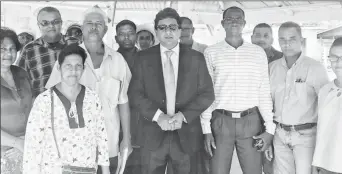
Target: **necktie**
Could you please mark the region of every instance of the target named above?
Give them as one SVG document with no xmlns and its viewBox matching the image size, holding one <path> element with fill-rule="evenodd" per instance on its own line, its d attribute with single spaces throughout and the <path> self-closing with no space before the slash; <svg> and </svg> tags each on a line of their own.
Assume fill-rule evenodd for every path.
<svg viewBox="0 0 342 174">
<path fill-rule="evenodd" d="M 165 52 L 167 59 L 164 66 L 164 73 L 165 89 L 166 95 L 167 113 L 168 115 L 173 116 L 175 113 L 175 106 L 176 92 L 175 75 L 173 65 L 171 59 L 171 57 L 173 53 L 173 51 L 169 50 L 170 51 L 165 51 Z"/>
</svg>

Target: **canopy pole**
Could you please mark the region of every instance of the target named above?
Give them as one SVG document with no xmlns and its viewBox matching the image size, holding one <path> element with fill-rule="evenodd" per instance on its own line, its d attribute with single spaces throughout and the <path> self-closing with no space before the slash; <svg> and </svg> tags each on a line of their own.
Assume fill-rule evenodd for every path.
<svg viewBox="0 0 342 174">
<path fill-rule="evenodd" d="M 113 5 L 113 9 L 112 20 L 112 27 L 114 27 L 114 22 L 116 10 L 117 1 L 119 0 L 115 0 Z"/>
</svg>

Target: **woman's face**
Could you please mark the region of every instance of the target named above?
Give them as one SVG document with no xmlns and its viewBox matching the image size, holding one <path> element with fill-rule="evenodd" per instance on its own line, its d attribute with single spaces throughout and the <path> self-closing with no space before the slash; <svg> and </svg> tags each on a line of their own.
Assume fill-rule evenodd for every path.
<svg viewBox="0 0 342 174">
<path fill-rule="evenodd" d="M 73 55 L 66 56 L 64 62 L 60 65 L 59 69 L 61 73 L 61 77 L 62 81 L 63 82 L 70 86 L 73 86 L 79 83 L 79 81 L 83 73 L 84 67 L 84 65 L 82 61 L 82 57 L 80 55 L 72 54 Z"/>
<path fill-rule="evenodd" d="M 17 49 L 15 44 L 11 38 L 5 37 L 1 42 L 1 66 L 5 68 L 8 67 L 13 64 L 16 59 L 17 53 Z"/>
</svg>

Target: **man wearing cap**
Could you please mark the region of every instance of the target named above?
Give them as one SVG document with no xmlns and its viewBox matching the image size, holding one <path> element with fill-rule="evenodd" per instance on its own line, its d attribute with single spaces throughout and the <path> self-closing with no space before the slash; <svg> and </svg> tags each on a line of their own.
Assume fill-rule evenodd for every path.
<svg viewBox="0 0 342 174">
<path fill-rule="evenodd" d="M 82 33 L 81 26 L 77 24 L 73 24 L 69 26 L 67 30 L 65 35 L 71 37 L 77 38 L 79 41 L 79 43 L 82 43 Z"/>
<path fill-rule="evenodd" d="M 137 45 L 139 49 L 140 50 L 144 50 L 153 46 L 156 42 L 155 33 L 153 29 L 153 27 L 148 24 L 142 24 L 137 27 Z"/>
<path fill-rule="evenodd" d="M 44 7 L 38 12 L 37 19 L 37 23 L 41 32 L 42 36 L 41 37 L 26 45 L 21 52 L 19 59 L 18 57 L 17 65 L 27 71 L 29 77 L 31 81 L 32 90 L 34 98 L 42 92 L 46 90 L 44 87 L 49 78 L 52 71 L 54 65 L 60 52 L 66 45 L 77 42 L 77 39 L 69 37 L 64 36 L 61 34 L 62 20 L 59 10 L 53 7 Z"/>
<path fill-rule="evenodd" d="M 30 42 L 34 40 L 34 34 L 30 32 L 23 32 L 19 34 L 18 33 L 18 38 L 21 45 L 21 49 L 22 48 Z"/>
<path fill-rule="evenodd" d="M 192 20 L 190 18 L 186 17 L 181 17 L 181 31 L 180 43 L 181 43 L 190 47 L 195 50 L 200 52 L 203 54 L 205 49 L 207 48 L 207 45 L 201 44 L 193 40 L 193 36 L 195 29 L 193 26 Z"/>
<path fill-rule="evenodd" d="M 127 64 L 122 55 L 104 44 L 103 39 L 104 36 L 107 31 L 108 18 L 104 11 L 97 6 L 96 6 L 84 11 L 82 23 L 83 42 L 80 46 L 87 51 L 87 57 L 83 74 L 80 80 L 80 83 L 96 91 L 100 98 L 105 115 L 105 120 L 108 137 L 110 164 L 110 172 L 115 174 L 118 163 L 118 151 L 122 154 L 123 150 L 127 148 L 130 153 L 132 150 L 131 146 L 130 123 L 130 113 L 127 92 L 131 77 L 131 73 Z M 60 81 L 60 75 L 54 73 L 58 71 L 55 65 L 53 73 L 47 84 L 47 88 L 52 86 Z M 120 125 L 123 132 L 123 138 L 119 147 L 119 137 Z M 97 172 L 101 174 L 101 167 Z"/>
</svg>

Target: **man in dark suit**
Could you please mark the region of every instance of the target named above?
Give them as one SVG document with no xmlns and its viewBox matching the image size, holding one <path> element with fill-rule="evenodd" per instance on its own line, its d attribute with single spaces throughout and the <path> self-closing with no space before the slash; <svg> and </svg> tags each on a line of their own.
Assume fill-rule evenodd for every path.
<svg viewBox="0 0 342 174">
<path fill-rule="evenodd" d="M 164 174 L 168 161 L 171 161 L 174 174 L 190 174 L 191 155 L 203 147 L 203 137 L 201 129 L 200 114 L 210 106 L 215 99 L 212 81 L 207 69 L 204 57 L 201 53 L 183 46 L 179 44 L 180 32 L 180 18 L 178 13 L 172 8 L 165 8 L 156 15 L 155 22 L 156 37 L 160 40 L 160 44 L 145 50 L 138 52 L 135 64 L 133 70 L 133 76 L 129 89 L 132 94 L 130 100 L 131 104 L 139 111 L 143 126 L 142 130 L 144 139 L 141 145 L 142 149 L 142 160 L 143 174 Z"/>
</svg>

